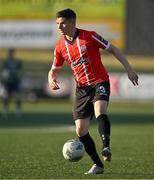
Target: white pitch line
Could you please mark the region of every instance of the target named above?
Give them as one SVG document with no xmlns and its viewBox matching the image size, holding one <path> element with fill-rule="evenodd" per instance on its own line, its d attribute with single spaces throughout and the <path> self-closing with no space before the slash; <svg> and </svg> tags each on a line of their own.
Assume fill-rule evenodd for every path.
<svg viewBox="0 0 154 180">
<path fill-rule="evenodd" d="M 75 126 L 68 126 L 64 125 L 66 126 L 60 126 L 43 127 L 41 128 L 42 127 L 39 128 L 31 127 L 27 128 L 29 127 L 21 128 L 23 127 L 19 128 L 0 128 L 0 134 L 5 133 L 54 133 L 58 132 L 59 133 L 75 131 Z"/>
</svg>

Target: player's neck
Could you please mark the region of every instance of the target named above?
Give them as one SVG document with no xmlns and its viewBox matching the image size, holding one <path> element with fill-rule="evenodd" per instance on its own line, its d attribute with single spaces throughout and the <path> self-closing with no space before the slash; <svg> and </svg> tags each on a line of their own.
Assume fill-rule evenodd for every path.
<svg viewBox="0 0 154 180">
<path fill-rule="evenodd" d="M 77 32 L 77 28 L 75 28 L 71 31 L 73 32 L 69 32 L 71 33 L 65 36 L 67 40 L 72 41 L 73 41 L 75 37 Z"/>
</svg>

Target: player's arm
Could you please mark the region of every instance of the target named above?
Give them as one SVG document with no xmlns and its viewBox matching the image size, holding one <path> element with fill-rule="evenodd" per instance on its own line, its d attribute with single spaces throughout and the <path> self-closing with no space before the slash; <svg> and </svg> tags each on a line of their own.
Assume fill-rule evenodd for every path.
<svg viewBox="0 0 154 180">
<path fill-rule="evenodd" d="M 54 58 L 52 66 L 49 72 L 48 73 L 48 80 L 49 86 L 51 90 L 56 90 L 60 89 L 59 85 L 58 84 L 59 82 L 57 81 L 57 77 L 61 68 L 62 68 L 64 60 L 62 56 L 61 57 L 60 48 L 57 47 L 59 46 L 57 46 L 54 51 Z"/>
<path fill-rule="evenodd" d="M 48 73 L 48 80 L 49 86 L 52 90 L 56 90 L 60 89 L 59 84 L 58 86 L 57 76 L 59 72 L 60 69 L 56 68 L 51 68 L 51 69 Z"/>
<path fill-rule="evenodd" d="M 138 85 L 138 76 L 135 71 L 134 71 L 124 55 L 119 49 L 111 44 L 110 44 L 109 48 L 106 50 L 111 53 L 115 56 L 115 58 L 119 60 L 120 62 L 124 67 L 128 74 L 128 77 L 130 80 L 134 85 Z"/>
</svg>

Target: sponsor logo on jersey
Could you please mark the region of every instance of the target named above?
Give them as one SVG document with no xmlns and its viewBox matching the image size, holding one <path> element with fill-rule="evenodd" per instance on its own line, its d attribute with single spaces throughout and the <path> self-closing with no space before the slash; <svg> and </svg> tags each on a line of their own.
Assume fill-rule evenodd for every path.
<svg viewBox="0 0 154 180">
<path fill-rule="evenodd" d="M 77 66 L 88 63 L 88 59 L 87 58 L 83 59 L 85 58 L 81 58 L 80 60 L 75 63 L 76 62 L 72 62 L 72 66 L 74 67 Z"/>
</svg>

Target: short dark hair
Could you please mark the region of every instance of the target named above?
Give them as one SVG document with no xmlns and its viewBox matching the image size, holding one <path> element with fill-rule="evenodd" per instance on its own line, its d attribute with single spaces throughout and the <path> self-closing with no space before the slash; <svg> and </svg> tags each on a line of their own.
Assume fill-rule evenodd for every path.
<svg viewBox="0 0 154 180">
<path fill-rule="evenodd" d="M 59 17 L 65 18 L 69 20 L 70 19 L 76 19 L 76 13 L 71 9 L 68 8 L 57 12 L 56 14 L 56 18 L 61 18 Z"/>
</svg>

